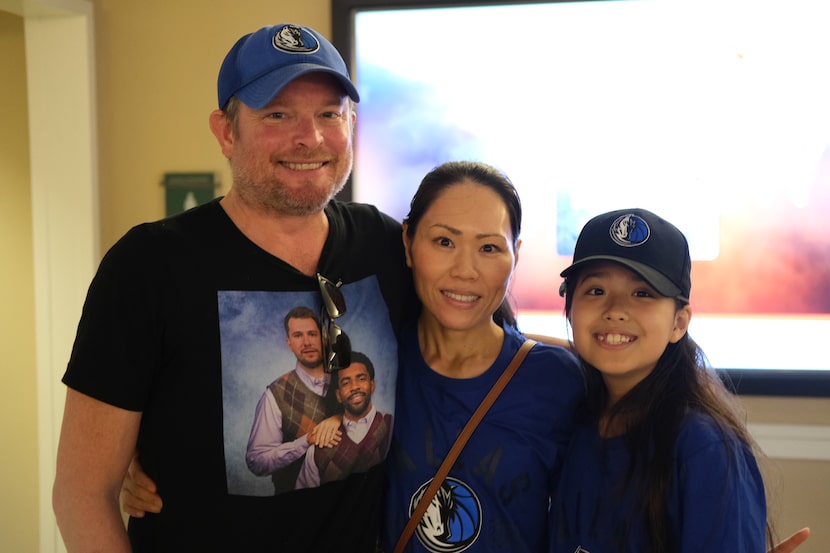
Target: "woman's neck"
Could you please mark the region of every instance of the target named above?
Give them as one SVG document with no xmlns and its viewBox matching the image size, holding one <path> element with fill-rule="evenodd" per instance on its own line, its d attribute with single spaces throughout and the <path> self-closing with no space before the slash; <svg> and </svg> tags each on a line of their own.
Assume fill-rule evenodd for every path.
<svg viewBox="0 0 830 553">
<path fill-rule="evenodd" d="M 491 366 L 500 353 L 504 338 L 504 330 L 494 322 L 471 329 L 457 330 L 444 327 L 428 315 L 421 314 L 418 324 L 418 332 L 419 344 L 423 358 L 429 367 L 434 371 L 445 376 L 462 379 L 472 378 L 481 375 Z"/>
</svg>

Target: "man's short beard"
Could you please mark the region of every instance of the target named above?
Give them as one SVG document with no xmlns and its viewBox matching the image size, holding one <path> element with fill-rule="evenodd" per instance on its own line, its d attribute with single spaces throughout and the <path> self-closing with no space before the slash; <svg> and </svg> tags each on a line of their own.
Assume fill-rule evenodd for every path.
<svg viewBox="0 0 830 553">
<path fill-rule="evenodd" d="M 323 363 L 322 357 L 319 358 L 314 362 L 307 361 L 298 357 L 298 362 L 304 367 L 308 369 L 314 369 L 322 367 Z"/>
<path fill-rule="evenodd" d="M 231 159 L 231 167 L 235 187 L 240 194 L 247 202 L 265 211 L 284 216 L 306 216 L 321 212 L 325 207 L 344 187 L 350 173 L 350 169 L 334 186 L 325 197 L 320 196 L 314 197 L 309 194 L 295 194 L 287 193 L 283 184 L 277 181 L 264 185 L 251 177 L 248 171 L 240 167 L 235 166 Z"/>
<path fill-rule="evenodd" d="M 367 393 L 366 400 L 362 405 L 362 408 L 358 409 L 353 406 L 348 401 L 343 403 L 344 409 L 349 412 L 352 416 L 357 418 L 365 416 L 369 412 L 371 404 L 371 397 Z"/>
<path fill-rule="evenodd" d="M 285 194 L 283 190 L 275 188 L 274 193 L 269 195 L 267 206 L 270 210 L 278 212 L 284 215 L 297 216 L 306 216 L 315 214 L 323 210 L 326 206 L 345 186 L 345 180 L 333 188 L 327 197 L 312 201 L 306 197 L 301 197 Z"/>
</svg>

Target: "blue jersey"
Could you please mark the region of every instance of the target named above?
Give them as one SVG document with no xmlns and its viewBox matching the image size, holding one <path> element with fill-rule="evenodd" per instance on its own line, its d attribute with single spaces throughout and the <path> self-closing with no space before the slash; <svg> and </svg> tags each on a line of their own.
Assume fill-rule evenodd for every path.
<svg viewBox="0 0 830 553">
<path fill-rule="evenodd" d="M 751 449 L 733 435 L 722 433 L 710 417 L 697 413 L 688 416 L 677 437 L 668 503 L 668 516 L 678 553 L 698 553 L 703 551 L 765 553 L 766 503 L 763 481 Z M 640 510 L 642 498 L 629 491 L 620 496 L 620 487 L 630 464 L 630 455 L 624 436 L 607 439 L 600 438 L 594 424 L 580 429 L 573 438 L 567 457 L 558 494 L 552 508 L 551 553 L 644 553 L 651 550 Z"/>
<path fill-rule="evenodd" d="M 537 344 L 482 421 L 460 455 L 408 545 L 409 552 L 540 552 L 546 548 L 549 500 L 557 482 L 566 448 L 584 400 L 584 388 L 580 370 L 572 354 L 562 348 Z M 415 325 L 405 331 L 401 341 L 396 420 L 388 462 L 389 484 L 383 537 L 385 551 L 391 552 L 417 501 L 423 493 L 463 427 L 519 348 L 524 339 L 516 330 L 506 328 L 503 346 L 494 364 L 482 375 L 469 379 L 452 379 L 436 373 L 426 365 L 419 348 Z"/>
</svg>

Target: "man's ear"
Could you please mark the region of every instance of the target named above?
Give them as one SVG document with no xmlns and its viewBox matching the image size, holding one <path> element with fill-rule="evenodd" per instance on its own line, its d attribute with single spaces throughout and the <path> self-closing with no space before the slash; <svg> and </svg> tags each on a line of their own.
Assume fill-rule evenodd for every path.
<svg viewBox="0 0 830 553">
<path fill-rule="evenodd" d="M 220 146 L 221 151 L 226 158 L 231 159 L 233 150 L 234 139 L 234 135 L 232 126 L 224 111 L 217 109 L 209 115 L 209 124 L 211 131 L 216 138 Z"/>
<path fill-rule="evenodd" d="M 670 340 L 671 343 L 676 343 L 687 333 L 692 315 L 690 304 L 685 304 L 682 308 L 676 311 L 675 316 L 674 326 Z"/>
<path fill-rule="evenodd" d="M 411 240 L 407 234 L 408 227 L 408 223 L 402 223 L 402 239 L 405 250 L 406 265 L 411 268 L 412 267 L 411 256 Z"/>
</svg>

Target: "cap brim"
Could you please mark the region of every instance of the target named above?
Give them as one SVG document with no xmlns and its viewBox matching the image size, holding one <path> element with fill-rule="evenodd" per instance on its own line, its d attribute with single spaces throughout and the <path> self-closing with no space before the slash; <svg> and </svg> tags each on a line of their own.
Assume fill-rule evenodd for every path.
<svg viewBox="0 0 830 553">
<path fill-rule="evenodd" d="M 667 297 L 678 298 L 688 301 L 679 288 L 661 273 L 646 265 L 629 259 L 607 255 L 597 255 L 584 258 L 564 269 L 560 274 L 561 277 L 566 278 L 576 269 L 581 267 L 588 263 L 596 261 L 610 261 L 618 263 L 630 269 L 639 275 L 660 294 Z"/>
<path fill-rule="evenodd" d="M 355 102 L 359 102 L 359 95 L 353 83 L 340 73 L 328 67 L 315 64 L 305 63 L 276 69 L 251 82 L 234 93 L 244 104 L 253 109 L 261 109 L 267 106 L 280 91 L 290 82 L 303 75 L 314 72 L 320 72 L 332 75 L 336 78 L 348 96 Z"/>
</svg>

